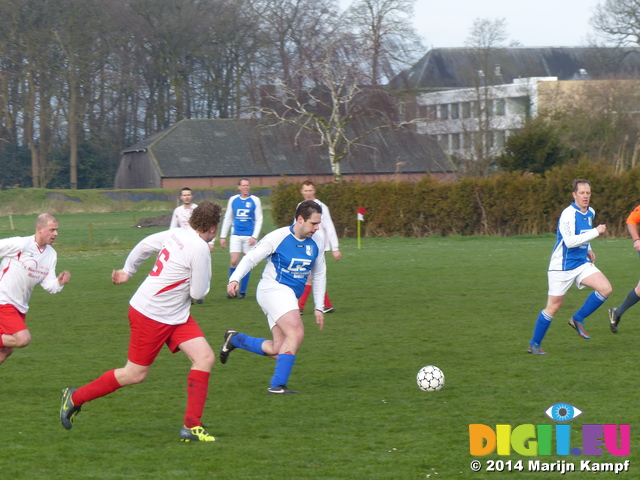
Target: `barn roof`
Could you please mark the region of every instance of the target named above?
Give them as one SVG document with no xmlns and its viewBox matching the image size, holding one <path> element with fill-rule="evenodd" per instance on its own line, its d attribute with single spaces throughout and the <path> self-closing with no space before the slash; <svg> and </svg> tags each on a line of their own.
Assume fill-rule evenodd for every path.
<svg viewBox="0 0 640 480">
<path fill-rule="evenodd" d="M 204 120 L 183 120 L 169 128 L 147 139 L 124 150 L 123 154 L 139 152 L 150 153 L 161 177 L 192 177 L 308 175 L 313 174 L 317 175 L 332 174 L 326 147 L 316 146 L 317 138 L 290 124 L 270 126 L 266 120 L 250 119 L 208 119 Z M 455 171 L 438 143 L 426 136 L 417 134 L 409 128 L 384 128 L 369 135 L 362 141 L 364 145 L 356 146 L 341 163 L 343 174 L 393 173 L 399 171 L 405 173 L 441 173 Z M 361 120 L 353 124 L 350 135 L 359 134 L 371 126 L 370 121 Z"/>
<path fill-rule="evenodd" d="M 640 71 L 640 54 L 638 50 L 625 51 L 610 47 L 506 47 L 483 50 L 476 48 L 439 48 L 430 50 L 411 68 L 402 72 L 390 81 L 389 87 L 395 90 L 429 90 L 477 87 L 478 73 L 481 69 L 487 84 L 507 84 L 518 78 L 537 77 L 558 77 L 558 80 L 591 79 L 615 76 L 637 76 Z"/>
</svg>

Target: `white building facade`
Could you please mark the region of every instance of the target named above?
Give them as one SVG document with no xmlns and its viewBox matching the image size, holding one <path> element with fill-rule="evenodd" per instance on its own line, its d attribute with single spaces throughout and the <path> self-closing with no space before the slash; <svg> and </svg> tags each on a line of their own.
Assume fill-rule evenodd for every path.
<svg viewBox="0 0 640 480">
<path fill-rule="evenodd" d="M 442 91 L 422 94 L 417 97 L 418 119 L 416 132 L 429 135 L 437 140 L 448 155 L 471 160 L 477 157 L 479 152 L 492 157 L 501 154 L 505 142 L 510 133 L 523 127 L 527 118 L 538 116 L 538 86 L 540 82 L 558 82 L 557 77 L 530 77 L 532 78 L 515 79 L 512 84 L 495 85 Z"/>
</svg>

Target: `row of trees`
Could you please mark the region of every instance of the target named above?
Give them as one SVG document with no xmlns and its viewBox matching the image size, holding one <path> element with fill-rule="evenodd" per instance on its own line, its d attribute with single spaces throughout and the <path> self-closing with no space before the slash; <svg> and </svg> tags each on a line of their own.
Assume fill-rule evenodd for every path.
<svg viewBox="0 0 640 480">
<path fill-rule="evenodd" d="M 322 71 L 350 72 L 348 78 L 339 77 L 339 92 L 351 85 L 380 85 L 423 53 L 421 42 L 409 24 L 415 0 L 355 0 L 345 12 L 340 10 L 338 0 L 3 0 L 0 9 L 0 185 L 84 188 L 111 186 L 120 150 L 185 118 L 228 118 L 260 114 L 265 98 L 323 86 Z M 277 86 L 274 92 L 264 86 Z"/>
</svg>

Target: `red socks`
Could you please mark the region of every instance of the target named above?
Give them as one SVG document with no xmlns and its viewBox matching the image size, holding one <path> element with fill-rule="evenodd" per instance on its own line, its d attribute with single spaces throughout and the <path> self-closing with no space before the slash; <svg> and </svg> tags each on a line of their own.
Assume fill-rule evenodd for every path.
<svg viewBox="0 0 640 480">
<path fill-rule="evenodd" d="M 303 293 L 299 299 L 299 308 L 301 311 L 304 310 L 307 301 L 310 294 L 312 290 L 312 285 L 306 285 Z M 333 306 L 330 300 L 327 292 L 325 292 L 324 303 L 324 308 L 332 308 Z"/>
<path fill-rule="evenodd" d="M 187 392 L 188 396 L 187 403 L 187 407 L 184 419 L 184 426 L 188 428 L 192 428 L 196 426 L 202 426 L 201 419 L 208 393 L 208 385 L 210 373 L 191 369 L 188 377 Z"/>
<path fill-rule="evenodd" d="M 117 381 L 115 377 L 115 370 L 110 370 L 92 382 L 80 388 L 73 393 L 71 398 L 75 406 L 80 406 L 84 403 L 107 395 L 122 387 Z"/>
<path fill-rule="evenodd" d="M 332 308 L 333 306 L 331 301 L 330 300 L 327 292 L 325 292 L 324 303 L 325 310 L 327 308 Z"/>
<path fill-rule="evenodd" d="M 188 428 L 192 428 L 201 425 L 201 419 L 208 392 L 208 385 L 210 373 L 197 370 L 190 370 L 188 378 L 187 392 L 188 394 L 187 409 L 185 414 L 184 425 Z M 115 369 L 105 373 L 100 377 L 75 391 L 72 396 L 72 400 L 75 406 L 80 406 L 87 402 L 107 395 L 122 387 L 117 381 L 115 377 Z"/>
<path fill-rule="evenodd" d="M 305 288 L 303 293 L 299 299 L 299 308 L 301 311 L 304 310 L 307 301 L 310 294 L 312 290 L 312 285 L 305 285 Z"/>
</svg>

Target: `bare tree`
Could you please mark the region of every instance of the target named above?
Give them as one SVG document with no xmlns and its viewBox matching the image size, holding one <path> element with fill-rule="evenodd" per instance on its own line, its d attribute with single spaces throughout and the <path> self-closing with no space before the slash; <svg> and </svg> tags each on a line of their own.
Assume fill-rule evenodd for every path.
<svg viewBox="0 0 640 480">
<path fill-rule="evenodd" d="M 363 139 L 375 131 L 393 126 L 393 109 L 386 94 L 380 89 L 366 88 L 360 83 L 363 77 L 361 69 L 363 55 L 345 56 L 347 42 L 342 37 L 326 46 L 322 63 L 296 72 L 295 77 L 300 79 L 306 87 L 302 89 L 289 85 L 280 80 L 274 82 L 272 90 L 264 89 L 265 105 L 258 110 L 260 114 L 274 119 L 273 125 L 284 123 L 294 124 L 299 128 L 298 135 L 309 131 L 317 140 L 317 145 L 327 149 L 332 171 L 335 181 L 339 182 L 342 177 L 341 162 L 349 153 L 351 148 L 362 143 Z M 364 129 L 357 132 L 352 128 L 356 120 L 366 118 L 371 120 Z"/>
<path fill-rule="evenodd" d="M 63 88 L 59 95 L 66 105 L 65 113 L 68 132 L 69 155 L 70 189 L 78 188 L 78 147 L 83 133 L 84 117 L 91 102 L 89 86 L 95 81 L 97 74 L 104 68 L 104 59 L 108 52 L 107 36 L 108 26 L 101 20 L 110 13 L 101 0 L 57 0 L 58 5 L 55 9 L 56 27 L 52 30 L 55 40 L 59 47 L 63 64 L 61 71 L 61 77 Z"/>
<path fill-rule="evenodd" d="M 493 92 L 492 85 L 502 83 L 501 67 L 499 62 L 500 51 L 508 37 L 506 30 L 506 20 L 502 18 L 493 19 L 485 18 L 476 18 L 465 43 L 471 50 L 469 57 L 470 70 L 468 74 L 473 81 L 476 94 L 472 109 L 472 127 L 466 134 L 472 147 L 473 154 L 472 158 L 463 159 L 465 169 L 469 174 L 484 175 L 492 159 L 493 129 L 492 121 L 494 113 Z"/>
<path fill-rule="evenodd" d="M 503 46 L 508 37 L 506 30 L 506 20 L 503 18 L 489 19 L 491 18 L 476 18 L 473 23 L 471 30 L 465 42 L 467 46 L 479 49 L 488 50 Z"/>
<path fill-rule="evenodd" d="M 297 82 L 299 87 L 303 87 L 300 78 L 295 78 L 295 73 L 306 70 L 318 61 L 318 53 L 322 51 L 322 46 L 331 42 L 337 35 L 338 17 L 337 0 L 255 0 L 252 4 L 254 13 L 260 20 L 260 31 L 264 47 L 263 51 L 264 59 L 257 58 L 267 75 L 278 77 L 286 84 L 292 86 Z"/>
<path fill-rule="evenodd" d="M 347 10 L 346 21 L 362 44 L 366 46 L 370 52 L 367 59 L 369 81 L 374 87 L 392 78 L 402 69 L 413 62 L 424 53 L 424 47 L 417 33 L 411 24 L 415 0 L 358 0 Z"/>
<path fill-rule="evenodd" d="M 31 176 L 34 187 L 45 187 L 55 174 L 57 167 L 51 156 L 59 122 L 59 103 L 55 101 L 60 64 L 51 34 L 53 23 L 53 7 L 36 0 L 25 1 L 9 0 L 2 4 L 3 40 L 6 54 L 11 55 L 10 61 L 15 68 L 15 74 L 19 76 L 22 87 L 22 111 L 17 114 L 24 133 L 24 142 L 28 145 L 31 156 Z"/>
<path fill-rule="evenodd" d="M 640 0 L 607 0 L 602 4 L 598 4 L 596 8 L 595 13 L 591 20 L 592 26 L 603 35 L 607 40 L 616 42 L 618 46 L 622 47 L 635 46 L 640 45 Z"/>
</svg>

